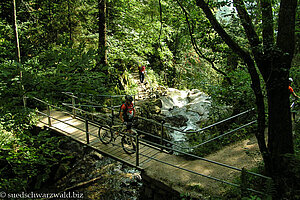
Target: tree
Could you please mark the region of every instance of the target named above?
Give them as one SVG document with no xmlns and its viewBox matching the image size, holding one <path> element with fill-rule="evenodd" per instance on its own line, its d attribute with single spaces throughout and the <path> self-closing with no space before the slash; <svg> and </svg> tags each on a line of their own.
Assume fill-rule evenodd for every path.
<svg viewBox="0 0 300 200">
<path fill-rule="evenodd" d="M 17 15 L 16 2 L 17 1 L 13 0 L 13 11 L 14 15 L 13 13 L 14 18 L 13 16 L 14 21 L 13 26 L 14 24 L 15 41 L 16 49 L 16 54 L 17 60 L 20 64 L 21 62 L 20 46 L 19 43 L 18 29 L 17 22 Z"/>
<path fill-rule="evenodd" d="M 17 61 L 20 65 L 21 63 L 21 57 L 19 41 L 18 31 L 17 20 L 17 11 L 16 2 L 17 1 L 13 0 L 13 12 L 14 30 L 15 36 L 16 52 Z M 21 68 L 19 73 L 20 79 L 20 86 L 23 92 L 25 91 L 23 83 L 23 74 Z M 23 103 L 25 107 L 26 105 L 26 101 L 24 95 L 23 97 Z"/>
<path fill-rule="evenodd" d="M 244 62 L 247 66 L 252 82 L 252 88 L 255 94 L 258 116 L 258 130 L 256 134 L 260 150 L 264 160 L 266 170 L 273 178 L 277 186 L 281 186 L 278 191 L 278 195 L 282 193 L 284 189 L 281 181 L 287 171 L 288 159 L 285 159 L 286 154 L 294 154 L 293 144 L 291 119 L 290 115 L 288 85 L 289 71 L 291 67 L 291 62 L 294 54 L 295 38 L 295 19 L 297 4 L 297 0 L 281 0 L 278 21 L 278 28 L 274 29 L 274 17 L 272 13 L 272 1 L 268 0 L 259 0 L 261 9 L 262 26 L 261 33 L 255 30 L 252 20 L 247 10 L 246 3 L 251 4 L 256 3 L 252 1 L 232 0 L 236 9 L 250 47 L 249 50 L 242 48 L 225 30 L 217 20 L 209 6 L 204 0 L 196 0 L 196 5 L 201 8 L 210 22 L 216 32 L 221 36 L 224 41 Z M 266 144 L 264 134 L 266 120 L 265 113 L 266 115 L 263 95 L 259 77 L 259 73 L 261 74 L 267 91 L 268 119 L 268 144 Z"/>
<path fill-rule="evenodd" d="M 105 66 L 107 65 L 107 52 L 106 47 L 107 49 L 106 29 L 106 0 L 99 0 L 98 4 L 99 8 L 99 44 L 98 48 L 99 60 L 99 64 Z"/>
</svg>

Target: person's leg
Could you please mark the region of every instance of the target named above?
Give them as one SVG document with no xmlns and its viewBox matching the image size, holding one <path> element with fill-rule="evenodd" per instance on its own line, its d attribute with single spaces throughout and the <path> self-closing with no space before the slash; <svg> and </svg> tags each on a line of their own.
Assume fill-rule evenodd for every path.
<svg viewBox="0 0 300 200">
<path fill-rule="evenodd" d="M 142 74 L 143 73 L 139 72 L 139 76 L 140 84 L 142 81 Z"/>
<path fill-rule="evenodd" d="M 144 81 L 145 76 L 144 73 L 141 73 L 141 83 L 145 82 Z"/>
</svg>

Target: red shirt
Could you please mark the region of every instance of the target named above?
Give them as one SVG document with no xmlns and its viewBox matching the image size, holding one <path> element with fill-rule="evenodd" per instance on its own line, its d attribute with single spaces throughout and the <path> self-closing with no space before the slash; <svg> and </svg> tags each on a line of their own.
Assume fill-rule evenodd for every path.
<svg viewBox="0 0 300 200">
<path fill-rule="evenodd" d="M 290 94 L 294 93 L 293 88 L 290 86 L 288 87 Z"/>
<path fill-rule="evenodd" d="M 133 103 L 128 104 L 124 103 L 123 105 L 122 103 L 121 110 L 122 110 L 124 115 L 130 119 L 133 117 L 134 113 L 134 107 Z"/>
<path fill-rule="evenodd" d="M 140 72 L 143 73 L 145 72 L 145 66 L 143 66 L 140 68 Z"/>
</svg>

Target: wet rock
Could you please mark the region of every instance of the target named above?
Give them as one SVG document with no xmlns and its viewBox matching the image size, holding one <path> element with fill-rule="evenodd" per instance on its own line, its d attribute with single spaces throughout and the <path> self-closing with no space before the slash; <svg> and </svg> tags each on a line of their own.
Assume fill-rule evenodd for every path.
<svg viewBox="0 0 300 200">
<path fill-rule="evenodd" d="M 182 115 L 176 115 L 174 116 L 166 117 L 166 122 L 173 126 L 178 127 L 186 126 L 187 125 L 186 121 L 187 123 L 188 119 L 186 116 Z"/>
</svg>

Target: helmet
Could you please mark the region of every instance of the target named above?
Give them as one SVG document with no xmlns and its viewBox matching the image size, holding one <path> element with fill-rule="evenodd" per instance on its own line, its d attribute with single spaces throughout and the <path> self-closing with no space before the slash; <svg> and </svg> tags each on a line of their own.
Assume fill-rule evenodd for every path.
<svg viewBox="0 0 300 200">
<path fill-rule="evenodd" d="M 131 102 L 133 101 L 133 97 L 129 95 L 126 95 L 125 98 L 125 100 L 127 100 Z"/>
<path fill-rule="evenodd" d="M 289 82 L 293 82 L 293 79 L 291 78 L 289 78 Z"/>
</svg>

